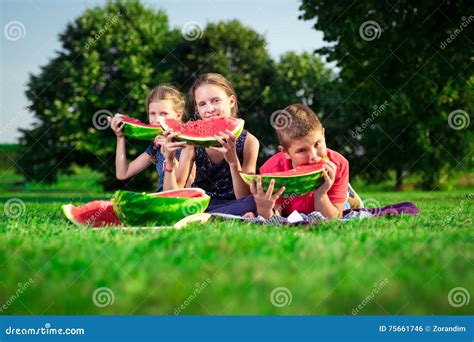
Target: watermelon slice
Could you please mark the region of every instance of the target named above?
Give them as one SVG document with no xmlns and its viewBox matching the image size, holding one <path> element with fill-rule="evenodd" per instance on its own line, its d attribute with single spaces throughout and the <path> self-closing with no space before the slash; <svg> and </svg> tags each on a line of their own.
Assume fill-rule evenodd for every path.
<svg viewBox="0 0 474 342">
<path fill-rule="evenodd" d="M 267 189 L 271 179 L 275 179 L 274 193 L 278 191 L 283 186 L 285 186 L 285 190 L 281 196 L 282 197 L 290 197 L 304 195 L 318 188 L 324 181 L 324 177 L 322 173 L 322 163 L 312 164 L 303 166 L 290 170 L 281 172 L 261 174 L 262 175 L 249 174 L 241 172 L 240 174 L 243 180 L 248 184 L 255 179 L 255 182 L 260 175 L 262 178 L 262 185 L 265 190 Z"/>
<path fill-rule="evenodd" d="M 121 221 L 130 226 L 145 226 L 168 225 L 173 224 L 185 217 L 194 214 L 204 212 L 210 202 L 210 197 L 206 194 L 204 190 L 197 188 L 185 188 L 185 189 L 165 191 L 166 192 L 147 194 L 120 190 L 115 193 L 112 201 L 115 212 Z"/>
<path fill-rule="evenodd" d="M 63 205 L 62 210 L 65 216 L 72 222 L 77 225 L 84 226 L 100 227 L 109 226 L 118 226 L 122 224 L 115 214 L 111 201 L 100 200 L 96 200 L 80 206 L 75 206 L 71 204 Z"/>
<path fill-rule="evenodd" d="M 161 126 L 164 130 L 171 129 L 181 134 L 175 139 L 178 141 L 185 141 L 192 145 L 204 147 L 217 146 L 222 146 L 215 138 L 215 135 L 219 135 L 219 132 L 224 132 L 227 130 L 231 131 L 236 138 L 239 137 L 242 132 L 244 125 L 244 120 L 236 118 L 215 118 L 207 120 L 197 120 L 189 121 L 184 124 L 176 120 L 173 119 L 159 118 Z"/>
<path fill-rule="evenodd" d="M 161 126 L 157 125 L 152 125 L 146 124 L 136 119 L 127 116 L 122 114 L 116 114 L 115 117 L 121 118 L 125 125 L 123 130 L 123 134 L 128 137 L 137 139 L 142 140 L 152 140 L 158 135 L 162 134 L 162 130 Z"/>
</svg>

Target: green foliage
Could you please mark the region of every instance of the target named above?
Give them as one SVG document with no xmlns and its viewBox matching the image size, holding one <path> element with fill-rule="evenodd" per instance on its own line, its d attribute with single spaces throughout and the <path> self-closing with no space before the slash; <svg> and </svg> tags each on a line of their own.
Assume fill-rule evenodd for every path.
<svg viewBox="0 0 474 342">
<path fill-rule="evenodd" d="M 145 100 L 147 92 L 156 84 L 171 81 L 171 71 L 155 70 L 155 59 L 165 56 L 169 30 L 166 14 L 144 8 L 138 1 L 118 1 L 107 3 L 106 7 L 89 9 L 80 17 L 68 25 L 60 37 L 62 48 L 56 57 L 43 67 L 39 75 L 31 75 L 26 94 L 39 125 L 31 130 L 23 130 L 18 162 L 19 170 L 30 180 L 49 182 L 55 181 L 59 171 L 69 172 L 73 163 L 89 166 L 104 173 L 107 187 L 112 188 L 125 185 L 115 180 L 114 170 L 115 136 L 110 129 L 102 130 L 94 128 L 93 116 L 99 111 L 120 112 L 146 120 L 145 109 Z M 147 176 L 139 175 L 128 186 L 150 189 L 150 182 L 146 180 Z M 130 141 L 127 147 L 131 158 L 135 157 L 147 147 Z M 105 123 L 95 120 L 100 128 Z"/>
<path fill-rule="evenodd" d="M 363 172 L 369 179 L 383 179 L 389 170 L 397 170 L 400 180 L 406 173 L 418 173 L 422 175 L 422 186 L 433 188 L 439 184 L 441 172 L 460 165 L 466 171 L 472 163 L 468 154 L 472 149 L 472 126 L 459 130 L 453 130 L 448 123 L 449 114 L 458 109 L 472 115 L 474 107 L 472 88 L 472 45 L 468 39 L 472 36 L 473 26 L 467 22 L 472 20 L 467 2 L 446 2 L 441 4 L 433 0 L 427 0 L 414 3 L 407 0 L 399 1 L 395 4 L 371 0 L 351 3 L 333 3 L 317 0 L 303 0 L 301 7 L 304 19 L 318 18 L 314 28 L 323 31 L 325 40 L 331 42 L 331 46 L 318 50 L 332 61 L 336 61 L 341 69 L 340 75 L 350 92 L 345 101 L 352 101 L 360 111 L 349 120 L 359 122 L 354 130 L 368 119 L 373 118 L 367 129 L 347 137 L 353 144 L 349 149 L 353 156 L 351 160 L 354 172 Z M 373 107 L 383 105 L 387 100 L 388 108 L 375 115 Z M 447 41 L 453 33 L 456 38 Z"/>
</svg>

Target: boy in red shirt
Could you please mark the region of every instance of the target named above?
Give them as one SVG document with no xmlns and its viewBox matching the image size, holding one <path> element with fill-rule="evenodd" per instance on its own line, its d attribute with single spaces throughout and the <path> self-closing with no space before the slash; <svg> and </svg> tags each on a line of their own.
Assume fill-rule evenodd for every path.
<svg viewBox="0 0 474 342">
<path fill-rule="evenodd" d="M 294 104 L 285 108 L 282 112 L 287 118 L 289 124 L 276 130 L 280 145 L 278 148 L 280 152 L 270 158 L 260 169 L 260 173 L 269 173 L 285 171 L 304 165 L 322 163 L 322 170 L 324 178 L 324 182 L 320 187 L 305 195 L 285 198 L 279 198 L 286 188 L 281 188 L 276 193 L 272 195 L 275 181 L 271 180 L 268 190 L 262 188 L 261 176 L 256 183 L 252 182 L 250 188 L 256 203 L 258 214 L 267 219 L 274 215 L 288 216 L 295 210 L 301 213 L 308 214 L 314 211 L 319 211 L 327 218 L 335 218 L 341 216 L 347 198 L 349 175 L 349 163 L 341 154 L 326 147 L 323 126 L 313 111 L 307 106 L 300 104 Z"/>
</svg>

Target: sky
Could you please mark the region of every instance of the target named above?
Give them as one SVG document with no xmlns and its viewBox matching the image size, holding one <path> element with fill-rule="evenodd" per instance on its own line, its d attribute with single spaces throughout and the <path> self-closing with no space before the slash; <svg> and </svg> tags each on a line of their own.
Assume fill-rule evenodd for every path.
<svg viewBox="0 0 474 342">
<path fill-rule="evenodd" d="M 67 23 L 82 15 L 85 9 L 105 4 L 106 0 L 0 0 L 0 22 L 2 30 L 0 49 L 0 80 L 1 84 L 0 103 L 0 143 L 16 143 L 21 134 L 18 128 L 30 128 L 34 122 L 33 115 L 24 108 L 28 105 L 25 93 L 30 73 L 38 75 L 42 66 L 55 56 L 60 47 L 58 36 L 65 28 Z M 203 27 L 210 22 L 237 19 L 266 37 L 270 54 L 276 59 L 285 52 L 290 51 L 302 52 L 314 50 L 325 45 L 322 32 L 317 31 L 313 28 L 314 20 L 308 21 L 298 20 L 300 0 L 205 0 L 197 1 L 183 0 L 141 1 L 145 6 L 166 12 L 171 27 L 179 28 L 191 21 L 198 22 Z"/>
</svg>

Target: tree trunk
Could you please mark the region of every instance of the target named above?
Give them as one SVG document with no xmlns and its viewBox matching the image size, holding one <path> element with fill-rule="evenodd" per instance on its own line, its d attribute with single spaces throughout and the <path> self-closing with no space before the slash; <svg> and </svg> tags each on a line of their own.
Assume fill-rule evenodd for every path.
<svg viewBox="0 0 474 342">
<path fill-rule="evenodd" d="M 402 191 L 403 189 L 403 174 L 402 169 L 398 168 L 396 170 L 396 179 L 395 190 L 398 191 Z"/>
</svg>

